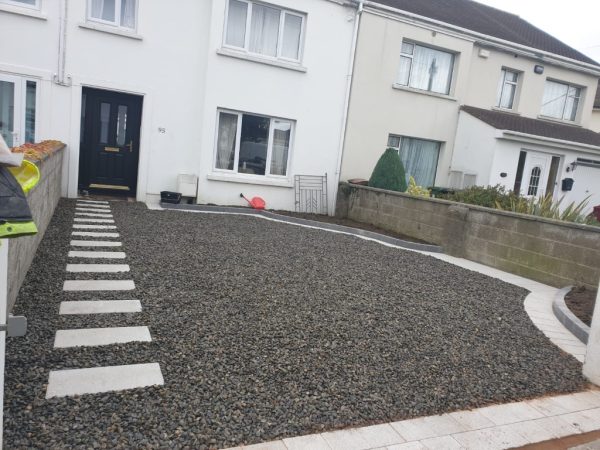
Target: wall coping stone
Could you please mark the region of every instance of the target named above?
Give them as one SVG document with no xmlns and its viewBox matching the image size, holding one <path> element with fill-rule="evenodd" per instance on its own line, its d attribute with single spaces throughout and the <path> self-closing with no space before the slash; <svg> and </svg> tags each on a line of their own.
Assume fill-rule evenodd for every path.
<svg viewBox="0 0 600 450">
<path fill-rule="evenodd" d="M 565 301 L 565 297 L 571 290 L 574 286 L 568 286 L 558 291 L 553 301 L 552 306 L 553 311 L 558 320 L 573 334 L 583 343 L 587 344 L 589 337 L 590 327 L 578 318 L 568 307 Z"/>
<path fill-rule="evenodd" d="M 457 202 L 448 200 L 433 198 L 428 198 L 411 195 L 406 193 L 353 184 L 346 182 L 340 182 L 340 186 L 346 186 L 352 189 L 372 191 L 378 193 L 419 201 L 435 203 L 450 206 L 454 206 L 459 205 L 474 211 L 484 212 L 490 214 L 512 218 L 522 219 L 534 222 L 553 225 L 571 229 L 577 229 L 600 234 L 600 227 L 557 220 L 525 214 L 506 211 L 475 205 Z"/>
</svg>

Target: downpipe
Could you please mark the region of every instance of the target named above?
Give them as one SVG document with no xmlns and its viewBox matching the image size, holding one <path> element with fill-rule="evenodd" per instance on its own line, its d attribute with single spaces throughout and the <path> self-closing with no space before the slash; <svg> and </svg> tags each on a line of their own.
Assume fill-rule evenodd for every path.
<svg viewBox="0 0 600 450">
<path fill-rule="evenodd" d="M 72 82 L 70 77 L 66 76 L 67 33 L 68 13 L 68 0 L 60 0 L 59 7 L 59 37 L 58 54 L 57 73 L 54 75 L 53 80 L 55 84 L 63 86 L 71 86 Z"/>
</svg>

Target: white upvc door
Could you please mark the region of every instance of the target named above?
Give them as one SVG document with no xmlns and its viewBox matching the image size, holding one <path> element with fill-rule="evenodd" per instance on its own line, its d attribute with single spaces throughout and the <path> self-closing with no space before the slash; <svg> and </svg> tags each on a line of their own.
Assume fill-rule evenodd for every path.
<svg viewBox="0 0 600 450">
<path fill-rule="evenodd" d="M 20 78 L 0 74 L 0 133 L 9 147 L 21 145 L 24 137 L 23 108 L 24 99 L 23 94 L 23 80 Z"/>
<path fill-rule="evenodd" d="M 552 163 L 552 156 L 541 153 L 528 151 L 524 168 L 521 189 L 521 195 L 528 197 L 542 197 L 546 195 L 546 191 L 551 163 Z"/>
</svg>

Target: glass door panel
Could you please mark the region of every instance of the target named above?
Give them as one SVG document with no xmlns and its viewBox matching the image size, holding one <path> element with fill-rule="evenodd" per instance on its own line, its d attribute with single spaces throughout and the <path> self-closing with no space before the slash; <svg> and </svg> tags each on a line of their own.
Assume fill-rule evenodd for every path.
<svg viewBox="0 0 600 450">
<path fill-rule="evenodd" d="M 20 139 L 21 123 L 21 80 L 10 77 L 0 76 L 0 133 L 9 147 L 17 146 L 21 143 Z"/>
</svg>

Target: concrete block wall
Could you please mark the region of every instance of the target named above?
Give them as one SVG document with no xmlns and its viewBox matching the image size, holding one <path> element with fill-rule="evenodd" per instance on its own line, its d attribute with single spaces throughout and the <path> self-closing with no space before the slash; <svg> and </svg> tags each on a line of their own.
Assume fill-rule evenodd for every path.
<svg viewBox="0 0 600 450">
<path fill-rule="evenodd" d="M 64 147 L 38 163 L 41 174 L 41 179 L 37 186 L 29 192 L 27 199 L 35 222 L 38 229 L 38 235 L 6 240 L 9 244 L 8 259 L 8 296 L 7 300 L 8 312 L 12 311 L 18 295 L 19 290 L 23 282 L 36 253 L 38 247 L 49 224 L 61 196 L 62 164 L 65 151 Z"/>
<path fill-rule="evenodd" d="M 407 194 L 342 183 L 338 193 L 336 215 L 373 225 L 442 246 L 445 252 L 451 255 L 465 258 L 557 287 L 564 287 L 571 284 L 583 285 L 596 290 L 600 276 L 600 228 L 563 222 L 436 199 L 414 197 Z"/>
</svg>

